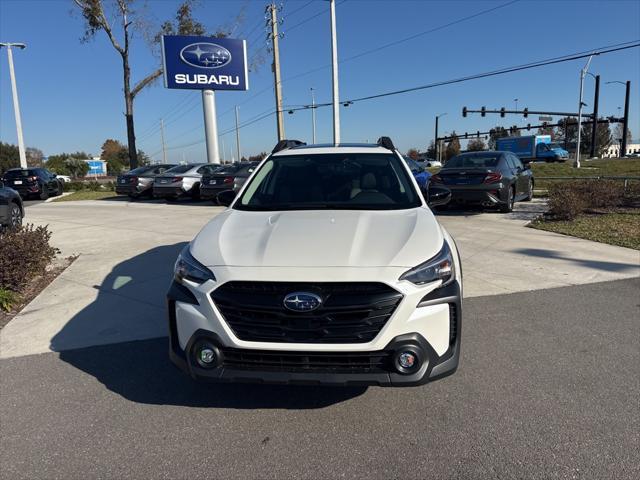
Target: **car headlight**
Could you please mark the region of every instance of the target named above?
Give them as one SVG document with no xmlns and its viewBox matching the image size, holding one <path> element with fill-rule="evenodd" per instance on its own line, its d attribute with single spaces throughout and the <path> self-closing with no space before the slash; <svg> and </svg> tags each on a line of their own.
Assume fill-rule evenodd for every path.
<svg viewBox="0 0 640 480">
<path fill-rule="evenodd" d="M 419 265 L 404 273 L 399 280 L 407 280 L 417 285 L 426 284 L 438 280 L 442 280 L 441 287 L 453 282 L 455 275 L 454 265 L 452 251 L 445 240 L 443 246 L 438 254 L 426 262 Z"/>
<path fill-rule="evenodd" d="M 193 257 L 190 252 L 190 245 L 187 245 L 181 252 L 178 257 L 174 267 L 174 276 L 175 280 L 181 283 L 184 279 L 201 284 L 208 280 L 215 280 L 215 277 L 212 272 Z"/>
</svg>

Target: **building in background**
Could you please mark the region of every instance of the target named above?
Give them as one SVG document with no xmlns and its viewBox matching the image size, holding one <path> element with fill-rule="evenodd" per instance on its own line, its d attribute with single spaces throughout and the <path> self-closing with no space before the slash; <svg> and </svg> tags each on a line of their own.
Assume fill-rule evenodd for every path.
<svg viewBox="0 0 640 480">
<path fill-rule="evenodd" d="M 621 157 L 620 153 L 621 145 L 618 143 L 612 143 L 609 147 L 605 152 L 603 156 L 605 158 L 617 158 Z M 628 142 L 627 148 L 626 155 L 640 155 L 640 140 Z"/>
</svg>

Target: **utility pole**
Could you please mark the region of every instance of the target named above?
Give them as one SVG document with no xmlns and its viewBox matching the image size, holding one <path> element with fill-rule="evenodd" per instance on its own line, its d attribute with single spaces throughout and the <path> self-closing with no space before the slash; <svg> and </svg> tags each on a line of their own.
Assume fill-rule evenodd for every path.
<svg viewBox="0 0 640 480">
<path fill-rule="evenodd" d="M 576 147 L 574 167 L 580 168 L 580 153 L 581 131 L 582 116 L 583 102 L 583 93 L 584 79 L 593 56 L 594 55 L 590 55 L 588 60 L 585 66 L 581 71 L 580 76 L 580 85 L 579 104 L 577 132 L 577 142 Z"/>
<path fill-rule="evenodd" d="M 283 34 L 278 33 L 278 26 L 277 13 L 278 7 L 273 3 L 265 7 L 270 14 L 270 19 L 266 21 L 271 27 L 271 33 L 268 38 L 272 41 L 272 49 L 273 57 L 272 70 L 274 74 L 276 109 L 277 127 L 278 141 L 285 139 L 284 122 L 282 103 L 281 78 L 280 71 L 279 48 L 279 40 Z"/>
<path fill-rule="evenodd" d="M 314 88 L 313 87 L 309 90 L 311 90 L 312 104 L 311 103 L 312 115 L 312 143 L 316 145 L 316 118 L 315 105 L 315 101 Z"/>
<path fill-rule="evenodd" d="M 595 91 L 594 95 L 593 116 L 592 133 L 591 137 L 590 156 L 593 159 L 596 155 L 597 133 L 597 128 L 598 122 L 597 122 L 599 111 L 598 113 L 599 103 L 600 75 L 595 75 Z"/>
<path fill-rule="evenodd" d="M 330 0 L 330 11 L 331 33 L 332 59 L 332 76 L 333 98 L 333 140 L 336 145 L 340 143 L 339 93 L 338 78 L 337 38 L 336 23 L 335 0 Z"/>
<path fill-rule="evenodd" d="M 161 134 L 162 149 L 163 155 L 163 163 L 166 164 L 167 162 L 166 153 L 166 149 L 164 131 L 164 124 L 163 119 L 160 120 Z"/>
<path fill-rule="evenodd" d="M 237 105 L 235 108 L 236 135 L 237 153 L 238 162 L 239 161 L 241 160 L 240 134 L 239 133 L 239 108 Z"/>
<path fill-rule="evenodd" d="M 624 110 L 623 132 L 622 141 L 621 154 L 621 158 L 625 156 L 627 151 L 627 144 L 628 140 L 627 136 L 628 130 L 629 112 L 630 94 L 630 81 L 626 81 L 625 105 Z"/>
<path fill-rule="evenodd" d="M 26 154 L 23 137 L 21 117 L 19 105 L 16 81 L 13 60 L 12 47 L 23 49 L 27 46 L 23 43 L 0 43 L 0 47 L 6 47 L 8 59 L 12 91 L 14 110 L 17 133 L 17 138 L 18 142 L 20 163 L 21 168 L 27 168 Z"/>
<path fill-rule="evenodd" d="M 447 115 L 447 113 L 441 113 L 441 114 L 435 116 L 435 136 L 434 140 L 435 150 L 435 160 L 439 160 L 439 155 L 440 151 L 438 139 L 438 132 L 439 118 L 443 116 Z"/>
</svg>

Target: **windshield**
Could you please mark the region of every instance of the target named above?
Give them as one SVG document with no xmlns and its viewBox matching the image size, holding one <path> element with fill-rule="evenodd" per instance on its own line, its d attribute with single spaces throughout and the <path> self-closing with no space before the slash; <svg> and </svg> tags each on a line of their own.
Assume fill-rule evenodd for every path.
<svg viewBox="0 0 640 480">
<path fill-rule="evenodd" d="M 7 179 L 13 179 L 22 177 L 33 176 L 37 176 L 37 172 L 34 170 L 28 169 L 30 170 L 11 170 L 6 172 L 4 176 Z"/>
<path fill-rule="evenodd" d="M 399 158 L 392 154 L 362 154 L 322 154 L 279 156 L 269 158 L 256 173 L 240 199 L 234 205 L 235 209 L 265 211 L 316 209 L 389 210 L 415 208 L 421 206 L 422 202 Z"/>
<path fill-rule="evenodd" d="M 495 156 L 472 156 L 460 155 L 462 156 L 457 156 L 451 159 L 446 162 L 446 168 L 487 168 L 496 167 L 498 164 L 499 158 Z"/>
<path fill-rule="evenodd" d="M 164 172 L 165 174 L 172 173 L 184 173 L 192 169 L 196 165 L 190 164 L 187 164 L 183 165 L 179 165 L 169 169 Z"/>
<path fill-rule="evenodd" d="M 561 145 L 557 143 L 550 143 L 549 146 L 552 149 L 564 149 L 563 145 Z"/>
<path fill-rule="evenodd" d="M 128 174 L 138 175 L 149 171 L 154 169 L 154 166 L 142 166 L 129 171 Z"/>
</svg>

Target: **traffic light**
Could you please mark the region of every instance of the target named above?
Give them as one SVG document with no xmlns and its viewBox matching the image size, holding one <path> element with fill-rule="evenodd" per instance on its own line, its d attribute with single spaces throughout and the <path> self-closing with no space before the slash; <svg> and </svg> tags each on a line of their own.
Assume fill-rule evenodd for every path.
<svg viewBox="0 0 640 480">
<path fill-rule="evenodd" d="M 467 132 L 465 132 L 464 137 L 466 140 L 468 137 L 468 136 Z"/>
<path fill-rule="evenodd" d="M 527 130 L 531 130 L 531 125 L 529 122 L 527 125 Z"/>
<path fill-rule="evenodd" d="M 524 108 L 523 113 L 524 118 L 527 118 L 528 116 L 528 108 Z"/>
<path fill-rule="evenodd" d="M 480 139 L 480 133 L 478 130 L 476 135 L 478 139 L 479 137 Z"/>
<path fill-rule="evenodd" d="M 481 117 L 485 117 L 486 115 L 486 108 L 487 107 L 483 106 L 481 108 Z"/>
<path fill-rule="evenodd" d="M 467 116 L 467 107 L 465 107 L 467 106 L 463 107 L 462 112 L 462 116 L 466 118 Z"/>
<path fill-rule="evenodd" d="M 502 107 L 500 110 L 500 116 L 504 118 L 505 116 L 505 109 L 506 111 L 505 107 Z"/>
</svg>

